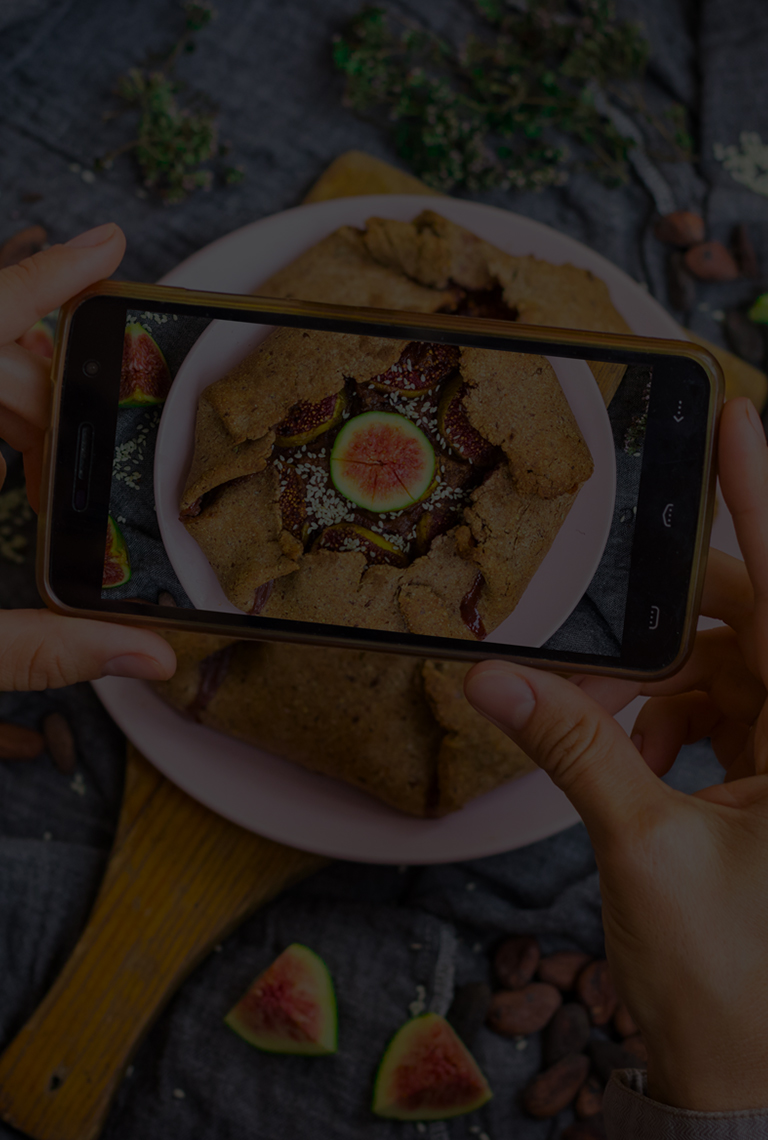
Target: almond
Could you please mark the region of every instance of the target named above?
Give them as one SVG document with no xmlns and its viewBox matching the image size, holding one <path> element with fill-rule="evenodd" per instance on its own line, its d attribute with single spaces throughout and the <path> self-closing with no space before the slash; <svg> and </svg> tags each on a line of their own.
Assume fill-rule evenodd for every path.
<svg viewBox="0 0 768 1140">
<path fill-rule="evenodd" d="M 590 1065 L 587 1057 L 583 1054 L 570 1054 L 542 1073 L 523 1091 L 523 1106 L 531 1116 L 542 1119 L 554 1116 L 572 1102 L 587 1077 Z"/>
<path fill-rule="evenodd" d="M 533 978 L 540 961 L 540 950 L 536 939 L 531 937 L 514 937 L 506 940 L 500 945 L 494 957 L 494 969 L 499 982 L 505 989 L 511 990 L 525 987 Z"/>
<path fill-rule="evenodd" d="M 487 1020 L 488 1027 L 505 1036 L 515 1036 L 537 1032 L 547 1024 L 562 1002 L 561 994 L 556 987 L 543 983 L 533 982 L 521 989 L 496 992 L 491 999 Z"/>
<path fill-rule="evenodd" d="M 577 980 L 576 992 L 588 1011 L 593 1024 L 599 1026 L 607 1024 L 613 1016 L 618 1004 L 618 998 L 613 985 L 607 960 L 601 959 L 593 962 L 582 971 Z"/>
<path fill-rule="evenodd" d="M 0 722 L 0 759 L 9 759 L 28 760 L 37 757 L 44 749 L 44 739 L 40 733 L 32 729 L 8 722 Z"/>
<path fill-rule="evenodd" d="M 542 958 L 539 964 L 537 975 L 540 980 L 556 986 L 564 992 L 572 990 L 579 974 L 591 960 L 591 956 L 585 953 L 576 951 L 562 951 Z"/>
</svg>

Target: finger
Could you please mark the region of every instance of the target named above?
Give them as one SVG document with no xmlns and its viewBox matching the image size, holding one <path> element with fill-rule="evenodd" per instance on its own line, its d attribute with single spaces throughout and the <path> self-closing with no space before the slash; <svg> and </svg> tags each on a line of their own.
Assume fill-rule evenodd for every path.
<svg viewBox="0 0 768 1140">
<path fill-rule="evenodd" d="M 735 719 L 750 722 L 758 716 L 766 698 L 765 686 L 750 670 L 741 651 L 739 638 L 730 628 L 722 627 L 698 634 L 690 657 L 681 670 L 673 676 L 664 680 L 643 685 L 641 695 L 651 697 L 672 696 L 691 691 L 705 691 L 720 709 Z"/>
<path fill-rule="evenodd" d="M 113 223 L 107 223 L 75 238 L 67 245 L 55 245 L 0 271 L 0 345 L 5 345 L 23 335 L 35 322 L 96 281 L 110 276 L 120 263 L 125 249 L 125 239 L 121 230 Z"/>
<path fill-rule="evenodd" d="M 768 776 L 763 775 L 759 776 L 753 775 L 737 781 L 717 785 L 692 793 L 696 797 L 726 807 L 741 809 L 755 805 L 760 804 L 768 808 Z"/>
<path fill-rule="evenodd" d="M 151 631 L 111 623 L 58 616 L 46 610 L 10 610 L 0 613 L 0 691 L 36 691 L 64 686 L 109 675 L 156 680 L 169 678 L 175 670 L 175 655 L 166 640 Z"/>
<path fill-rule="evenodd" d="M 718 454 L 720 483 L 725 501 L 732 515 L 737 536 L 755 596 L 754 619 L 756 634 L 756 647 L 760 674 L 764 682 L 768 681 L 768 503 L 766 493 L 768 485 L 768 449 L 762 425 L 752 402 L 744 397 L 729 401 L 725 406 L 721 419 Z"/>
<path fill-rule="evenodd" d="M 754 775 L 754 759 L 751 744 L 752 726 L 724 717 L 714 729 L 711 735 L 712 748 L 718 761 L 726 771 L 725 780 L 735 779 Z"/>
<path fill-rule="evenodd" d="M 741 560 L 711 547 L 709 552 L 700 612 L 708 617 L 722 621 L 735 629 L 739 629 L 746 623 L 751 623 L 754 605 L 754 593 L 745 564 Z"/>
<path fill-rule="evenodd" d="M 641 694 L 642 686 L 639 682 L 629 681 L 604 676 L 582 675 L 577 674 L 570 677 L 571 681 L 594 700 L 614 716 Z"/>
<path fill-rule="evenodd" d="M 694 743 L 712 734 L 722 717 L 722 711 L 712 703 L 706 693 L 693 692 L 671 697 L 656 698 L 647 702 L 638 714 L 631 735 L 632 741 L 651 770 L 658 776 L 663 776 L 671 769 L 683 745 Z"/>
<path fill-rule="evenodd" d="M 623 842 L 647 807 L 651 811 L 667 790 L 652 774 L 617 722 L 594 700 L 569 681 L 544 671 L 487 661 L 471 669 L 465 681 L 465 694 L 472 705 L 510 736 L 552 779 L 571 801 L 586 824 L 594 842 L 618 836 Z"/>
<path fill-rule="evenodd" d="M 0 405 L 43 431 L 49 424 L 51 397 L 51 374 L 50 361 L 16 344 L 12 343 L 0 348 Z"/>
</svg>

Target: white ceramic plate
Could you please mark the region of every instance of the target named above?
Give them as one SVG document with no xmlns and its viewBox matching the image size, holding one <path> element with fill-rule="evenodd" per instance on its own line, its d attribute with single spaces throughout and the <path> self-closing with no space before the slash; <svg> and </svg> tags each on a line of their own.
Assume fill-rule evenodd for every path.
<svg viewBox="0 0 768 1140">
<path fill-rule="evenodd" d="M 94 685 L 99 697 L 128 737 L 165 775 L 198 800 L 242 826 L 276 840 L 333 857 L 381 863 L 435 863 L 480 857 L 519 847 L 555 833 L 577 821 L 577 813 L 543 773 L 535 772 L 484 796 L 457 813 L 442 820 L 426 821 L 409 818 L 350 788 L 181 719 L 142 682 L 107 677 Z M 614 304 L 636 334 L 681 339 L 685 335 L 664 309 L 627 275 L 589 248 L 543 225 L 496 208 L 448 198 L 384 195 L 340 199 L 296 208 L 259 221 L 226 236 L 192 256 L 164 278 L 163 283 L 195 289 L 247 293 L 341 224 L 361 225 L 372 215 L 409 220 L 428 205 L 510 253 L 531 254 L 556 264 L 569 263 L 592 271 L 607 283 Z M 618 719 L 628 728 L 631 724 L 632 706 Z"/>
<path fill-rule="evenodd" d="M 590 370 L 584 361 L 552 358 L 552 364 L 593 457 L 595 471 L 580 492 L 552 546 L 512 615 L 489 636 L 488 641 L 539 647 L 560 627 L 579 601 L 591 581 L 603 553 L 612 522 L 616 486 L 615 450 L 608 413 Z M 181 366 L 163 410 L 157 438 L 154 478 L 155 501 L 160 532 L 174 570 L 190 600 L 198 609 L 231 613 L 240 612 L 227 598 L 204 552 L 179 520 L 179 503 L 192 458 L 195 419 L 199 396 L 205 388 L 246 356 L 271 331 L 269 327 L 215 320 L 195 344 Z"/>
</svg>

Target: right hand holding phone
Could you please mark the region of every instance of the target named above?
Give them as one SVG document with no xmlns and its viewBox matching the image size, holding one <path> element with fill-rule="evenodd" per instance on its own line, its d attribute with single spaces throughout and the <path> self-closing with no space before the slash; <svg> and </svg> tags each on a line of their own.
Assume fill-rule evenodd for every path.
<svg viewBox="0 0 768 1140">
<path fill-rule="evenodd" d="M 82 234 L 65 245 L 56 245 L 0 272 L 0 437 L 23 454 L 28 497 L 33 509 L 38 509 L 44 435 L 49 420 L 51 389 L 49 362 L 14 342 L 39 319 L 94 282 L 110 276 L 118 266 L 125 250 L 125 238 L 118 226 L 108 224 Z M 160 679 L 172 676 L 176 659 L 169 645 L 158 635 L 145 630 L 94 621 L 57 616 L 45 610 L 5 610 L 0 613 L 0 691 L 54 688 L 107 675 Z M 5 462 L 0 455 L 0 488 L 5 478 Z"/>
<path fill-rule="evenodd" d="M 587 826 L 599 866 L 607 953 L 617 985 L 648 1045 L 648 1094 L 662 1103 L 706 1112 L 767 1107 L 768 1037 L 768 904 L 768 702 L 768 450 L 760 421 L 749 400 L 737 399 L 724 406 L 718 449 L 721 489 L 733 519 L 745 563 L 714 552 L 710 558 L 701 612 L 724 622 L 726 626 L 699 634 L 692 657 L 675 677 L 644 686 L 602 678 L 566 678 L 521 666 L 487 661 L 469 672 L 465 691 L 472 704 L 518 743 L 569 797 Z M 657 778 L 670 768 L 681 745 L 710 736 L 717 756 L 726 769 L 726 782 L 686 796 Z M 651 698 L 639 713 L 631 742 L 611 714 L 640 694 Z"/>
</svg>

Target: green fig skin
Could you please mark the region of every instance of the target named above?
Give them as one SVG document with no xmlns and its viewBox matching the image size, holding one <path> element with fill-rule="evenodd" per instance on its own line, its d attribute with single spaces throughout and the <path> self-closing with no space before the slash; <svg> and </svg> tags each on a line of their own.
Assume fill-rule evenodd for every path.
<svg viewBox="0 0 768 1140">
<path fill-rule="evenodd" d="M 381 1060 L 375 1083 L 372 1110 L 375 1115 L 405 1121 L 431 1121 L 448 1119 L 475 1111 L 490 1100 L 493 1094 L 483 1074 L 469 1051 L 446 1020 L 435 1013 L 425 1013 L 406 1022 L 393 1037 Z M 434 1076 L 430 1082 L 430 1069 Z M 444 1079 L 441 1084 L 441 1068 Z"/>
<path fill-rule="evenodd" d="M 171 383 L 171 378 L 167 363 L 161 350 L 152 336 L 143 326 L 137 323 L 126 325 L 121 373 L 120 396 L 117 407 L 144 407 L 163 403 L 167 398 Z M 149 381 L 154 390 L 148 391 L 141 387 L 141 373 L 134 360 L 141 346 L 150 359 L 144 362 L 146 368 L 150 369 Z"/>
<path fill-rule="evenodd" d="M 225 1017 L 225 1024 L 246 1041 L 263 1052 L 309 1056 L 322 1056 L 336 1054 L 338 1047 L 338 1012 L 332 979 L 327 967 L 320 957 L 303 944 L 293 943 L 254 981 L 246 993 Z M 276 1012 L 283 1023 L 271 1029 L 265 1022 L 274 1021 Z M 314 1034 L 307 1033 L 307 1025 L 312 1025 L 315 1012 Z"/>
<path fill-rule="evenodd" d="M 131 579 L 132 571 L 127 546 L 119 527 L 111 515 L 109 515 L 102 586 L 103 589 L 110 589 L 123 585 Z"/>
<path fill-rule="evenodd" d="M 407 509 L 427 497 L 434 489 L 437 465 L 434 449 L 424 433 L 410 420 L 396 413 L 369 411 L 349 419 L 337 435 L 330 457 L 331 480 L 337 491 L 359 507 L 378 513 Z M 366 486 L 361 477 L 379 470 L 381 488 L 374 482 Z M 392 462 L 387 461 L 387 445 L 391 447 Z"/>
</svg>

